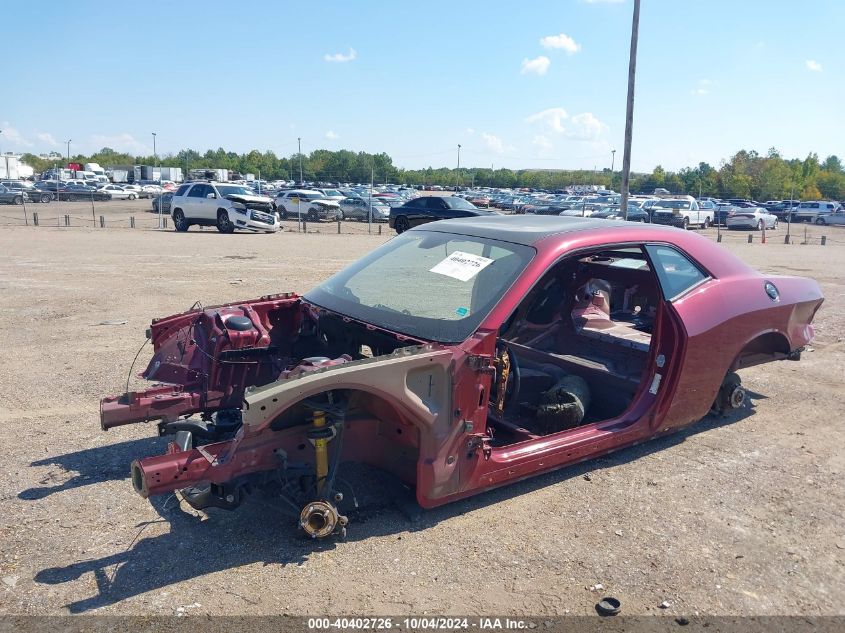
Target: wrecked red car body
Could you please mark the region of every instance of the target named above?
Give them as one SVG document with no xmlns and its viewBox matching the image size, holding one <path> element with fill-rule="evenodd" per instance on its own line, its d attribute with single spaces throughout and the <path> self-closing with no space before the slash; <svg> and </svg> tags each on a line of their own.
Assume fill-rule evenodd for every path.
<svg viewBox="0 0 845 633">
<path fill-rule="evenodd" d="M 314 538 L 346 531 L 338 475 L 341 463 L 362 462 L 391 473 L 415 489 L 418 504 L 428 508 L 628 446 L 691 424 L 711 411 L 743 406 L 744 394 L 736 370 L 763 362 L 797 358 L 813 336 L 812 318 L 824 299 L 814 280 L 761 275 L 709 240 L 680 229 L 580 218 L 514 216 L 432 222 L 395 238 L 305 295 L 282 294 L 183 313 L 153 321 L 149 334 L 155 354 L 142 376 L 160 385 L 101 400 L 102 428 L 158 419 L 160 434 L 175 436 L 164 455 L 139 459 L 132 464 L 132 485 L 144 497 L 180 490 L 193 507 L 235 507 L 253 483 L 270 484 L 300 510 L 299 525 Z"/>
</svg>

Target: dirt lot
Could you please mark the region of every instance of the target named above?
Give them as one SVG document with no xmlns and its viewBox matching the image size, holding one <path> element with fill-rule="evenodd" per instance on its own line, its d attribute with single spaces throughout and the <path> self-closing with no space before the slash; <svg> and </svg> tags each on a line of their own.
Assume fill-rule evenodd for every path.
<svg viewBox="0 0 845 633">
<path fill-rule="evenodd" d="M 128 369 L 150 319 L 186 309 L 198 299 L 206 305 L 287 290 L 302 291 L 385 240 L 390 235 L 334 234 L 326 224 L 322 234 L 220 235 L 210 230 L 180 234 L 150 230 L 24 227 L 0 218 L 0 351 L 0 423 L 5 428 L 0 479 L 0 613 L 92 612 L 128 614 L 359 613 L 590 614 L 600 593 L 620 597 L 625 613 L 792 614 L 843 614 L 845 591 L 845 430 L 843 423 L 845 360 L 845 230 L 808 230 L 810 245 L 784 245 L 781 228 L 767 244 L 745 244 L 746 234 L 728 233 L 724 244 L 754 266 L 773 273 L 809 275 L 819 280 L 828 299 L 816 319 L 817 341 L 801 363 L 780 363 L 742 372 L 752 397 L 750 407 L 725 419 L 707 418 L 686 432 L 423 514 L 414 522 L 393 506 L 371 506 L 351 523 L 348 542 L 306 543 L 275 508 L 253 496 L 235 513 L 210 511 L 206 518 L 183 512 L 174 497 L 149 504 L 132 492 L 127 466 L 134 457 L 161 452 L 152 424 L 123 427 L 103 434 L 98 426 L 98 397 L 124 390 Z M 150 204 L 98 203 L 115 224 Z M 59 204 L 33 208 L 56 217 Z M 65 203 L 81 218 L 86 203 Z M 21 210 L 6 206 L 0 216 L 14 217 Z M 831 236 L 827 246 L 817 245 L 822 232 Z"/>
</svg>

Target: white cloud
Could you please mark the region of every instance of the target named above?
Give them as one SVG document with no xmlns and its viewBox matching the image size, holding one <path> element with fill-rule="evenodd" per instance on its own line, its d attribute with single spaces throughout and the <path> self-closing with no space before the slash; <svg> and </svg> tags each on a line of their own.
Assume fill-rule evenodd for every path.
<svg viewBox="0 0 845 633">
<path fill-rule="evenodd" d="M 504 152 L 503 143 L 501 139 L 493 135 L 486 132 L 482 132 L 481 136 L 489 150 L 500 154 Z"/>
<path fill-rule="evenodd" d="M 27 139 L 15 128 L 7 121 L 3 121 L 0 128 L 2 130 L 2 134 L 0 134 L 0 146 L 9 144 L 16 147 L 32 147 L 33 143 Z"/>
<path fill-rule="evenodd" d="M 466 133 L 470 135 L 474 134 L 475 131 L 474 128 L 469 127 L 467 128 L 466 129 Z"/>
<path fill-rule="evenodd" d="M 324 55 L 324 61 L 332 63 L 343 63 L 351 61 L 357 59 L 357 54 L 356 49 L 350 48 L 348 54 L 339 53 L 333 54 L 328 54 Z"/>
<path fill-rule="evenodd" d="M 568 113 L 562 108 L 550 108 L 531 115 L 526 118 L 524 122 L 531 123 L 541 123 L 545 124 L 554 131 L 558 133 L 564 133 L 565 131 L 562 121 L 568 118 Z"/>
<path fill-rule="evenodd" d="M 594 140 L 609 128 L 590 112 L 585 112 L 571 117 L 570 121 L 572 126 L 568 135 L 572 138 L 583 140 Z"/>
<path fill-rule="evenodd" d="M 56 146 L 59 144 L 52 135 L 43 131 L 42 133 L 37 133 L 36 136 L 39 140 L 51 146 Z"/>
<path fill-rule="evenodd" d="M 332 130 L 328 130 L 325 134 L 326 138 L 331 140 L 338 139 L 339 135 L 333 131 Z"/>
<path fill-rule="evenodd" d="M 807 60 L 805 63 L 807 68 L 811 71 L 816 72 L 821 72 L 823 69 L 821 64 L 815 60 Z"/>
<path fill-rule="evenodd" d="M 94 135 L 90 137 L 89 144 L 98 150 L 104 147 L 108 147 L 120 152 L 125 152 L 130 154 L 141 155 L 151 154 L 151 148 L 138 140 L 128 133 L 122 133 L 115 135 Z"/>
<path fill-rule="evenodd" d="M 551 141 L 546 136 L 540 135 L 535 135 L 532 140 L 532 145 L 536 148 L 538 156 L 548 156 L 553 151 L 554 147 Z"/>
<path fill-rule="evenodd" d="M 540 39 L 540 44 L 543 48 L 552 49 L 562 49 L 568 54 L 572 55 L 580 50 L 581 46 L 574 41 L 575 40 L 563 33 L 555 35 L 546 36 Z"/>
<path fill-rule="evenodd" d="M 705 95 L 709 93 L 713 82 L 708 79 L 700 79 L 697 83 L 696 87 L 690 92 L 695 95 Z"/>
<path fill-rule="evenodd" d="M 541 55 L 534 59 L 529 59 L 527 58 L 523 59 L 521 67 L 521 74 L 526 74 L 531 73 L 539 75 L 545 75 L 549 67 L 550 62 L 549 58 Z"/>
</svg>

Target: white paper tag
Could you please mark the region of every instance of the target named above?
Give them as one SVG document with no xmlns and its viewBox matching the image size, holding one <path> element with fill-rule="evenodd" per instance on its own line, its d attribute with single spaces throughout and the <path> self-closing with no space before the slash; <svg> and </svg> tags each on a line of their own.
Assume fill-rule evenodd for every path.
<svg viewBox="0 0 845 633">
<path fill-rule="evenodd" d="M 468 281 L 495 260 L 459 251 L 455 251 L 450 255 L 432 268 L 429 271 L 450 277 L 462 281 Z"/>
</svg>

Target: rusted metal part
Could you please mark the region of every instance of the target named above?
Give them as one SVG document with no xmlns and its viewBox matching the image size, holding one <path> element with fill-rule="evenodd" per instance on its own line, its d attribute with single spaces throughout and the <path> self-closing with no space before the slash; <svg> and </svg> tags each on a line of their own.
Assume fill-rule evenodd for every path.
<svg viewBox="0 0 845 633">
<path fill-rule="evenodd" d="M 319 500 L 307 504 L 302 510 L 300 517 L 300 525 L 307 535 L 315 539 L 325 538 L 335 533 L 340 533 L 344 536 L 348 521 L 347 517 L 339 514 L 338 510 L 331 502 Z"/>
<path fill-rule="evenodd" d="M 495 362 L 498 370 L 498 374 L 496 398 L 496 411 L 500 417 L 503 415 L 506 397 L 506 392 L 510 375 L 510 358 L 507 350 L 503 350 L 497 358 Z"/>
</svg>

